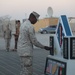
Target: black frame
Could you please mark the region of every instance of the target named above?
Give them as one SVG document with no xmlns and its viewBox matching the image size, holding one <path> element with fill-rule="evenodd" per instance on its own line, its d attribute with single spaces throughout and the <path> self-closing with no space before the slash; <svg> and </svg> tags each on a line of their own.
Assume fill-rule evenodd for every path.
<svg viewBox="0 0 75 75">
<path fill-rule="evenodd" d="M 45 68 L 44 73 L 46 75 L 50 75 L 46 73 L 47 64 L 48 60 L 56 61 L 57 62 L 61 63 L 65 65 L 65 74 L 63 75 L 66 75 L 66 69 L 67 65 L 66 64 L 68 63 L 61 61 L 60 61 L 56 59 L 54 59 L 47 57 L 46 60 Z"/>
<path fill-rule="evenodd" d="M 50 44 L 51 50 L 50 51 L 50 55 L 54 55 L 54 37 L 52 36 L 50 36 Z"/>
<path fill-rule="evenodd" d="M 73 47 L 73 42 L 71 41 L 75 40 L 75 37 L 71 37 L 70 40 L 70 59 L 75 59 L 75 57 L 71 56 L 73 55 L 73 48 L 72 45 Z"/>
<path fill-rule="evenodd" d="M 68 59 L 69 57 L 68 58 L 69 51 L 68 47 L 69 41 L 68 43 L 68 38 L 64 38 L 63 41 L 63 58 Z M 66 40 L 66 44 L 65 42 Z M 66 50 L 65 48 L 66 46 Z"/>
</svg>

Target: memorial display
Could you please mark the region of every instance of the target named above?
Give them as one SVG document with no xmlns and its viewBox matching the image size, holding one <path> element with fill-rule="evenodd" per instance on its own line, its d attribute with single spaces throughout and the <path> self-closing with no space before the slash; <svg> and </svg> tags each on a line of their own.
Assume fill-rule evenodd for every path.
<svg viewBox="0 0 75 75">
<path fill-rule="evenodd" d="M 74 75 L 75 73 L 75 36 L 72 35 L 72 32 L 67 18 L 66 15 L 61 15 L 61 16 L 58 22 L 56 34 L 50 34 L 50 46 L 51 48 L 50 55 L 47 56 L 46 61 L 44 73 L 46 75 Z"/>
</svg>

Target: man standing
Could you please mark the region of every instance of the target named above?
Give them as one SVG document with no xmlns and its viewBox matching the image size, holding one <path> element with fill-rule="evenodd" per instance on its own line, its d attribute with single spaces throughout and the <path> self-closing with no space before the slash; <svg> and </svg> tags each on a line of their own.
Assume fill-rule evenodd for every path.
<svg viewBox="0 0 75 75">
<path fill-rule="evenodd" d="M 32 69 L 33 65 L 32 67 L 33 61 L 33 45 L 34 45 L 43 49 L 50 50 L 50 47 L 44 46 L 38 41 L 37 40 L 35 35 L 35 31 L 33 25 L 31 24 L 35 24 L 37 21 L 40 15 L 38 13 L 34 12 L 32 12 L 29 17 L 29 19 L 24 22 L 20 27 L 20 32 L 18 42 L 18 47 L 17 51 L 20 57 L 21 62 L 21 66 L 22 70 L 21 69 L 20 75 L 33 75 L 33 67 Z"/>
<path fill-rule="evenodd" d="M 10 47 L 11 35 L 11 30 L 9 28 L 9 23 L 6 27 L 5 31 L 4 32 L 4 36 L 6 48 L 7 51 L 9 51 Z"/>
<path fill-rule="evenodd" d="M 16 26 L 16 33 L 14 34 L 15 44 L 14 49 L 11 51 L 17 51 L 17 45 L 19 34 L 20 22 L 20 20 L 17 20 L 16 23 L 15 28 Z"/>
</svg>

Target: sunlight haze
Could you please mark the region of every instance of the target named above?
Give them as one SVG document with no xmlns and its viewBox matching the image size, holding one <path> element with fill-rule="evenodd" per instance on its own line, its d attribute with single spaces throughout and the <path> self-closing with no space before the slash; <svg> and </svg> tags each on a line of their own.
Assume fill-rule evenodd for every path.
<svg viewBox="0 0 75 75">
<path fill-rule="evenodd" d="M 48 16 L 47 9 L 48 7 L 52 7 L 53 11 L 53 17 L 58 17 L 63 14 L 71 17 L 75 17 L 75 0 L 0 0 L 0 17 L 6 15 L 10 15 L 12 19 L 21 19 L 21 20 L 25 18 L 28 18 L 29 14 L 33 11 L 35 11 L 39 13 L 40 14 L 40 18 L 46 18 L 44 17 Z"/>
</svg>

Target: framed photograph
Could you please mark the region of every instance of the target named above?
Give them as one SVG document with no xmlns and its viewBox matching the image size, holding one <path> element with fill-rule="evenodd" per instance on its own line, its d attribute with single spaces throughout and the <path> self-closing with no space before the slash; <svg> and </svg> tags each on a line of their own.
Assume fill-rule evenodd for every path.
<svg viewBox="0 0 75 75">
<path fill-rule="evenodd" d="M 50 58 L 47 57 L 46 61 L 44 74 L 46 75 L 66 75 L 66 62 L 64 62 Z M 61 73 L 62 73 L 63 74 L 61 74 Z"/>
</svg>

